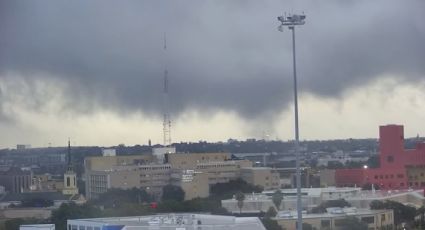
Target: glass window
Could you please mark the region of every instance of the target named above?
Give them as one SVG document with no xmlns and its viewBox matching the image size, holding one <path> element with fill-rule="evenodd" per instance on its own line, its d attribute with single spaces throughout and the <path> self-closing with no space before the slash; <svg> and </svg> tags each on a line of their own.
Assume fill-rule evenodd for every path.
<svg viewBox="0 0 425 230">
<path fill-rule="evenodd" d="M 321 227 L 323 228 L 330 227 L 330 220 L 321 220 Z"/>
<path fill-rule="evenodd" d="M 85 230 L 85 226 L 79 226 L 79 230 Z"/>
<path fill-rule="evenodd" d="M 100 230 L 100 227 L 94 227 L 94 230 Z"/>
<path fill-rule="evenodd" d="M 386 219 L 386 215 L 385 214 L 381 214 L 381 221 L 385 221 Z"/>
<path fill-rule="evenodd" d="M 371 224 L 375 222 L 374 216 L 369 216 L 367 217 L 363 217 L 362 216 L 361 221 L 366 223 L 368 224 Z"/>
<path fill-rule="evenodd" d="M 78 230 L 78 226 L 76 225 L 72 225 L 72 226 L 71 230 Z"/>
</svg>

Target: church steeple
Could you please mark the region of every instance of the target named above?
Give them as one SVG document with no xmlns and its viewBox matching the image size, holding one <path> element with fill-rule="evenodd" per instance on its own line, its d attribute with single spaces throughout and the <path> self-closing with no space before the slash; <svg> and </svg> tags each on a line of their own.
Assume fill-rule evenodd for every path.
<svg viewBox="0 0 425 230">
<path fill-rule="evenodd" d="M 67 171 L 73 171 L 72 163 L 71 154 L 71 150 L 70 139 L 68 139 L 68 148 L 67 155 L 68 153 L 67 160 Z"/>
<path fill-rule="evenodd" d="M 71 150 L 70 139 L 68 139 L 68 143 L 67 160 L 67 169 L 64 175 L 64 185 L 63 194 L 68 195 L 74 195 L 78 194 L 77 180 L 77 176 L 73 169 L 72 162 L 71 154 Z"/>
</svg>

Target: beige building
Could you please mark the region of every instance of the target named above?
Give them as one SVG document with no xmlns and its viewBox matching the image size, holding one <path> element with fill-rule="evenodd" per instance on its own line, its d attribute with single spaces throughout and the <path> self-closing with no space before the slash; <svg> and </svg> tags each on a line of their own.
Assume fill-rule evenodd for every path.
<svg viewBox="0 0 425 230">
<path fill-rule="evenodd" d="M 320 179 L 320 183 L 321 187 L 335 186 L 335 170 L 333 169 L 321 169 L 319 173 Z"/>
<path fill-rule="evenodd" d="M 347 229 L 343 222 L 347 218 L 354 217 L 367 224 L 369 230 L 376 230 L 390 228 L 394 225 L 394 221 L 393 210 L 373 210 L 367 209 L 345 208 L 328 208 L 326 213 L 316 214 L 303 214 L 303 223 L 311 224 L 313 228 L 325 230 L 340 230 Z M 297 216 L 296 211 L 283 211 L 278 213 L 277 217 L 275 218 L 279 225 L 285 229 L 290 230 L 295 230 L 297 225 Z"/>
<path fill-rule="evenodd" d="M 208 175 L 204 173 L 193 170 L 175 170 L 171 175 L 171 183 L 182 188 L 185 193 L 185 200 L 190 200 L 196 198 L 204 198 L 209 196 L 209 192 Z"/>
<path fill-rule="evenodd" d="M 149 193 L 159 198 L 161 195 L 162 187 L 170 183 L 171 166 L 167 164 L 153 164 L 151 165 L 124 165 L 112 166 L 111 168 L 102 170 L 86 170 L 85 176 L 86 178 L 86 194 L 88 199 L 96 198 L 100 194 L 105 192 L 111 188 L 115 188 L 130 189 L 135 187 L 144 189 Z"/>
<path fill-rule="evenodd" d="M 278 187 L 278 174 L 271 172 L 271 169 L 262 168 L 257 172 L 252 166 L 252 162 L 247 160 L 231 160 L 228 153 L 175 153 L 173 154 L 165 154 L 164 160 L 164 164 L 155 163 L 156 159 L 151 155 L 125 156 L 113 156 L 89 157 L 85 159 L 86 194 L 88 199 L 96 198 L 100 194 L 105 192 L 111 188 L 118 188 L 129 189 L 135 187 L 144 189 L 158 198 L 161 197 L 162 187 L 168 184 L 174 184 L 182 187 L 186 194 L 186 199 L 191 199 L 197 197 L 208 197 L 210 186 L 217 183 L 224 183 L 241 177 L 241 171 L 246 170 L 246 178 L 255 183 L 264 187 L 271 188 Z"/>
<path fill-rule="evenodd" d="M 271 190 L 280 189 L 280 178 L 279 173 L 275 171 L 271 168 L 263 167 L 250 167 L 246 168 L 241 168 L 240 172 L 241 176 L 242 179 L 249 183 L 257 186 L 261 186 L 264 190 Z"/>
<path fill-rule="evenodd" d="M 132 155 L 128 156 L 102 156 L 90 157 L 86 157 L 84 161 L 84 165 L 86 170 L 94 170 L 92 171 L 109 169 L 114 166 L 137 165 L 141 164 L 139 165 L 149 164 L 153 162 L 155 158 L 151 155 Z"/>
</svg>

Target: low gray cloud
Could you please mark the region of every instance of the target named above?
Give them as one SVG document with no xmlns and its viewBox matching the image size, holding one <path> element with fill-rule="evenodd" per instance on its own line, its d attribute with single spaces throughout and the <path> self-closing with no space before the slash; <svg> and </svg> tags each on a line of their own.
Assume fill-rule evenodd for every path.
<svg viewBox="0 0 425 230">
<path fill-rule="evenodd" d="M 206 111 L 215 109 L 235 111 L 245 118 L 252 118 L 281 111 L 292 99 L 292 68 L 290 31 L 278 32 L 276 16 L 286 11 L 291 12 L 306 11 L 307 24 L 297 30 L 298 60 L 301 90 L 325 97 L 337 97 L 347 89 L 362 86 L 383 75 L 395 75 L 412 82 L 421 81 L 425 75 L 425 3 L 420 0 L 402 1 L 388 0 L 370 1 L 305 1 L 301 4 L 297 1 L 174 1 L 13 1 L 0 1 L 0 77 L 12 72 L 29 79 L 47 81 L 52 78 L 66 83 L 65 94 L 69 108 L 82 112 L 90 112 L 94 105 L 120 111 L 141 110 L 152 115 L 160 114 L 162 106 L 162 81 L 164 64 L 169 68 L 171 109 L 174 115 L 191 108 Z M 166 55 L 162 49 L 163 35 L 166 30 L 168 39 L 168 49 Z"/>
</svg>

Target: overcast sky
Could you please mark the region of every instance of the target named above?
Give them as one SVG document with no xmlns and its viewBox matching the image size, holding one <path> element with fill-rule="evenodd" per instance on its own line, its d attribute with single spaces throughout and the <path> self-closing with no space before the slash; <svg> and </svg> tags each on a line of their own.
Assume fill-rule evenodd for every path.
<svg viewBox="0 0 425 230">
<path fill-rule="evenodd" d="M 69 136 L 78 145 L 146 144 L 150 138 L 155 143 L 162 143 L 162 82 L 165 65 L 169 71 L 170 111 L 172 119 L 172 140 L 176 142 L 206 140 L 212 141 L 250 138 L 293 139 L 293 110 L 291 34 L 289 30 L 277 31 L 277 15 L 303 12 L 307 15 L 306 24 L 296 30 L 297 54 L 300 97 L 300 139 L 320 139 L 377 137 L 379 125 L 391 123 L 404 124 L 406 136 L 425 134 L 425 0 L 396 1 L 392 0 L 267 1 L 248 0 L 184 1 L 107 1 L 103 0 L 43 1 L 25 1 L 3 0 L 0 4 L 0 148 L 11 147 L 18 143 L 46 146 L 50 143 L 54 146 L 65 145 Z M 163 49 L 164 31 L 167 35 L 167 53 Z"/>
</svg>

